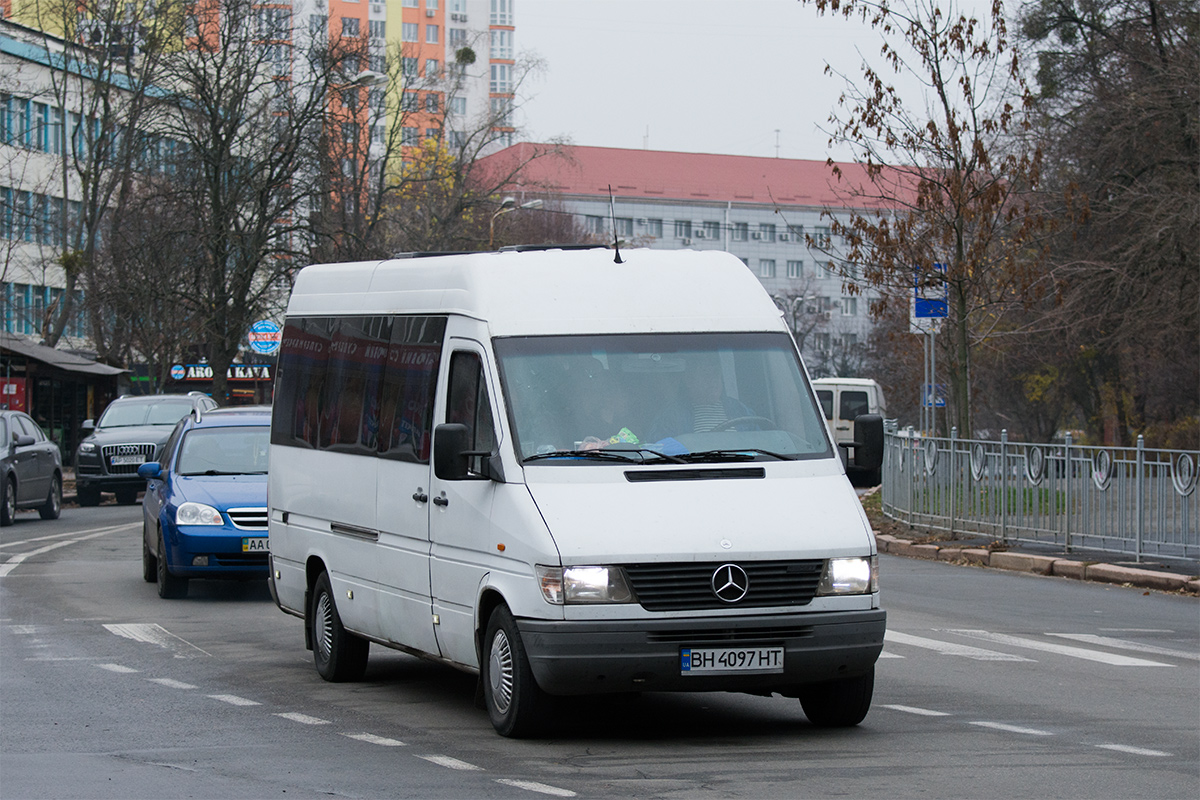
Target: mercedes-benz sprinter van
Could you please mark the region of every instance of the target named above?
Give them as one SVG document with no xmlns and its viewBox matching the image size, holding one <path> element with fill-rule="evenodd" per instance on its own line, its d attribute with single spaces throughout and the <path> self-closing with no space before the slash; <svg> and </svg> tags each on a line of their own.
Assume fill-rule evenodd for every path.
<svg viewBox="0 0 1200 800">
<path fill-rule="evenodd" d="M 478 674 L 490 719 L 500 734 L 522 737 L 539 731 L 551 696 L 654 691 L 736 691 L 798 698 L 809 721 L 821 726 L 855 726 L 867 713 L 885 628 L 872 532 L 836 452 L 795 345 L 774 303 L 741 260 L 722 252 L 631 250 L 617 263 L 610 249 L 516 250 L 310 266 L 299 273 L 287 309 L 273 409 L 269 479 L 271 590 L 281 610 L 305 619 L 306 642 L 321 676 L 335 681 L 361 678 L 372 642 Z M 860 460 L 882 457 L 882 419 L 863 417 L 858 422 Z"/>
</svg>

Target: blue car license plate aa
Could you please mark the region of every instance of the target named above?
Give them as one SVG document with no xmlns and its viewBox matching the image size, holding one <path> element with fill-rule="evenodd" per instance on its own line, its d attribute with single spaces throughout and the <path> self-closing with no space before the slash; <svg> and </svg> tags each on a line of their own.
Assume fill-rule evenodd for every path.
<svg viewBox="0 0 1200 800">
<path fill-rule="evenodd" d="M 732 648 L 681 648 L 681 674 L 719 674 L 723 673 L 754 674 L 782 673 L 784 665 L 784 647 L 774 647 Z"/>
<path fill-rule="evenodd" d="M 242 539 L 242 552 L 269 552 L 268 537 L 247 537 Z"/>
</svg>

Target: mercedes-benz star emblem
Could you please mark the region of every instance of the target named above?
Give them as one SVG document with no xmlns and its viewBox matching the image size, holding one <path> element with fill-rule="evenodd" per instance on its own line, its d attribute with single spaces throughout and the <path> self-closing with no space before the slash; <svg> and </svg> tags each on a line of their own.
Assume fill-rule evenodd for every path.
<svg viewBox="0 0 1200 800">
<path fill-rule="evenodd" d="M 726 564 L 717 568 L 711 579 L 711 586 L 714 593 L 721 600 L 728 603 L 737 603 L 747 595 L 749 581 L 745 570 L 734 564 Z"/>
</svg>

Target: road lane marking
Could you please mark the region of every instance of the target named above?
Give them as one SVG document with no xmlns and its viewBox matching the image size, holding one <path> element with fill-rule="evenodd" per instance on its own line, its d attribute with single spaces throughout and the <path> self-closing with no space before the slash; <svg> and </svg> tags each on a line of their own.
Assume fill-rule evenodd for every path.
<svg viewBox="0 0 1200 800">
<path fill-rule="evenodd" d="M 1189 652 L 1126 640 L 1090 634 L 1048 633 L 1045 635 L 1063 638 L 1086 643 L 1150 654 L 1200 661 L 1200 653 Z"/>
<path fill-rule="evenodd" d="M 345 737 L 356 740 L 387 747 L 397 747 L 406 746 L 404 742 L 387 737 L 383 737 L 368 733 L 358 733 L 356 734 L 342 733 Z"/>
<path fill-rule="evenodd" d="M 11 540 L 0 544 L 0 550 L 14 546 L 77 536 L 84 534 L 102 534 L 138 526 L 142 523 L 123 523 L 118 525 L 73 531 L 43 536 Z"/>
<path fill-rule="evenodd" d="M 418 755 L 417 757 L 430 762 L 450 769 L 466 771 L 483 771 L 483 768 L 448 756 L 440 755 Z"/>
<path fill-rule="evenodd" d="M 885 642 L 908 645 L 931 650 L 947 655 L 951 655 L 986 661 L 1033 662 L 1035 660 L 1016 655 L 994 651 L 902 633 L 890 629 L 885 631 Z"/>
<path fill-rule="evenodd" d="M 136 669 L 117 664 L 107 663 L 94 665 L 100 668 L 112 672 L 120 674 L 126 674 L 139 672 Z"/>
<path fill-rule="evenodd" d="M 118 530 L 125 530 L 134 528 L 135 524 L 125 524 L 127 525 L 115 526 L 73 539 L 57 542 L 32 550 L 16 554 L 0 567 L 0 578 L 7 576 L 18 566 L 31 556 L 39 555 L 59 548 L 107 535 Z"/>
<path fill-rule="evenodd" d="M 526 790 L 559 797 L 575 797 L 576 793 L 572 791 L 536 782 L 519 780 L 507 779 L 496 779 L 496 782 L 505 785 Z"/>
<path fill-rule="evenodd" d="M 1173 754 L 1167 752 L 1118 744 L 1100 744 L 1095 746 L 1099 748 L 1136 755 L 1140 755 L 1154 757 L 1171 757 Z"/>
<path fill-rule="evenodd" d="M 169 688 L 188 690 L 196 689 L 196 686 L 173 679 L 169 678 L 150 678 L 149 681 Z"/>
<path fill-rule="evenodd" d="M 197 653 L 206 656 L 212 655 L 202 649 L 171 633 L 157 624 L 133 623 L 125 624 L 104 624 L 104 628 L 113 634 L 136 641 L 157 645 L 165 649 L 174 651 L 177 658 L 193 658 Z"/>
<path fill-rule="evenodd" d="M 892 653 L 885 651 L 880 653 L 879 659 L 901 659 L 905 658 L 904 656 Z"/>
<path fill-rule="evenodd" d="M 1023 727 L 988 721 L 971 721 L 969 724 L 981 727 L 1008 732 L 1028 735 L 1043 736 L 1053 736 L 1052 732 L 1031 728 Z"/>
<path fill-rule="evenodd" d="M 949 713 L 909 706 L 891 704 L 893 705 L 882 705 L 881 707 L 906 713 L 923 716 L 938 717 L 950 716 Z"/>
<path fill-rule="evenodd" d="M 1047 652 L 1103 663 L 1114 666 L 1148 666 L 1173 668 L 1174 665 L 1126 656 L 1112 654 L 1081 648 L 1045 642 L 1009 635 L 979 630 L 957 629 L 946 629 L 947 632 L 991 642 Z"/>
<path fill-rule="evenodd" d="M 296 712 L 284 712 L 275 714 L 276 716 L 305 725 L 324 725 L 331 724 L 330 721 Z"/>
<path fill-rule="evenodd" d="M 234 695 L 224 694 L 218 694 L 216 695 L 208 695 L 208 697 L 232 705 L 245 707 L 262 705 L 258 702 Z"/>
<path fill-rule="evenodd" d="M 11 634 L 18 635 L 32 635 L 38 633 L 38 627 L 35 625 L 12 625 L 7 628 Z"/>
</svg>

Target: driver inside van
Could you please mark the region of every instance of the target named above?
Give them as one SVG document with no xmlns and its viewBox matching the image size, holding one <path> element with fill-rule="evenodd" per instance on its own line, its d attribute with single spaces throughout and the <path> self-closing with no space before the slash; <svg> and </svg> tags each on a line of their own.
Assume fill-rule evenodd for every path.
<svg viewBox="0 0 1200 800">
<path fill-rule="evenodd" d="M 663 409 L 651 425 L 649 441 L 658 441 L 681 434 L 714 431 L 732 419 L 754 416 L 754 412 L 742 402 L 725 393 L 721 366 L 713 354 L 699 354 L 689 358 L 682 379 L 682 389 L 676 401 Z"/>
</svg>

